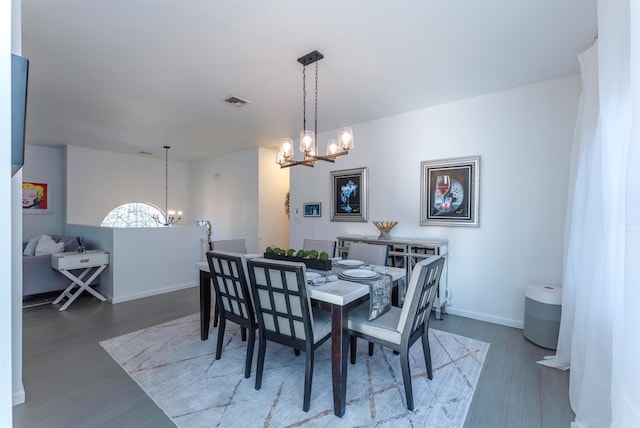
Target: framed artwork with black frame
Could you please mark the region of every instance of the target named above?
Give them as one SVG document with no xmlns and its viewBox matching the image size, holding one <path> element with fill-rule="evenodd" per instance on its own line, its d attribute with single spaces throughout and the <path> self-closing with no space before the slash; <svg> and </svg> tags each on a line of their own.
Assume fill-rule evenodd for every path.
<svg viewBox="0 0 640 428">
<path fill-rule="evenodd" d="M 333 171 L 330 173 L 331 179 L 331 221 L 354 222 L 367 222 L 367 168 L 356 168 L 347 170 Z"/>
<path fill-rule="evenodd" d="M 421 226 L 433 225 L 440 226 L 463 226 L 478 227 L 479 177 L 479 168 L 480 156 L 475 157 L 457 158 L 421 162 Z"/>
<path fill-rule="evenodd" d="M 306 217 L 321 217 L 321 203 L 319 202 L 312 202 L 310 203 L 303 203 L 303 216 Z"/>
</svg>

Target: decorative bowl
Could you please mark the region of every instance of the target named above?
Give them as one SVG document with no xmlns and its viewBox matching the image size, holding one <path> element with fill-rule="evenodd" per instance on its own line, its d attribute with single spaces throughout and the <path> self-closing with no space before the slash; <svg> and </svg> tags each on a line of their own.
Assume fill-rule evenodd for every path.
<svg viewBox="0 0 640 428">
<path fill-rule="evenodd" d="M 396 221 L 373 221 L 372 223 L 379 229 L 380 233 L 378 237 L 379 240 L 387 240 L 391 239 L 390 234 L 389 235 L 390 230 L 398 224 L 398 222 Z"/>
</svg>

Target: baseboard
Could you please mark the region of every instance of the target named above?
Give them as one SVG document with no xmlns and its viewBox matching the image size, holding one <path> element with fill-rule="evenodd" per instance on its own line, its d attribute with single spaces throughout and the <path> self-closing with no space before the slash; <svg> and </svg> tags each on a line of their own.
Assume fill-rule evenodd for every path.
<svg viewBox="0 0 640 428">
<path fill-rule="evenodd" d="M 142 292 L 129 294 L 112 298 L 110 299 L 111 303 L 115 304 L 138 299 L 167 293 L 180 290 L 194 287 L 199 286 L 199 282 L 191 282 L 189 283 L 179 284 L 163 288 L 150 290 Z"/>
<path fill-rule="evenodd" d="M 506 326 L 520 329 L 524 329 L 524 321 L 505 318 L 471 311 L 462 310 L 455 307 L 447 306 L 445 308 L 445 314 L 450 314 L 454 315 L 487 322 Z"/>
<path fill-rule="evenodd" d="M 25 402 L 25 392 L 24 388 L 19 389 L 21 390 L 15 391 L 13 392 L 12 399 L 12 405 L 15 406 L 21 404 Z"/>
</svg>

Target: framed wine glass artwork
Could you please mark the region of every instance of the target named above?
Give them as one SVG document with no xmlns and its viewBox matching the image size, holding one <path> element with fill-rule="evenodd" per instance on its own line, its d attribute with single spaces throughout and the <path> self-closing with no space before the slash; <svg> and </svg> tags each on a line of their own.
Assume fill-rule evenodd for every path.
<svg viewBox="0 0 640 428">
<path fill-rule="evenodd" d="M 331 221 L 356 222 L 367 222 L 367 168 L 356 168 L 347 170 L 331 171 Z"/>
<path fill-rule="evenodd" d="M 478 227 L 479 178 L 480 156 L 428 161 L 421 162 L 421 226 L 465 226 Z"/>
</svg>

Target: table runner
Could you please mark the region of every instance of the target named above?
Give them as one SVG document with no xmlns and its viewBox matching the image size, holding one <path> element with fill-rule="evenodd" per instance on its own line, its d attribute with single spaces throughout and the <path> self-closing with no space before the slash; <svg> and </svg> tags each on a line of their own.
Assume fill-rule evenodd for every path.
<svg viewBox="0 0 640 428">
<path fill-rule="evenodd" d="M 344 279 L 349 281 L 367 284 L 370 290 L 369 295 L 369 320 L 373 320 L 389 310 L 391 306 L 392 285 L 393 281 L 391 275 L 385 272 L 381 272 L 382 268 L 377 269 L 371 266 L 364 265 L 356 268 L 361 269 L 373 270 L 378 273 L 378 277 L 371 279 Z M 340 265 L 334 262 L 330 271 L 323 271 L 312 269 L 307 269 L 308 271 L 318 273 L 326 278 L 332 275 L 337 276 L 346 270 L 355 268 Z M 312 286 L 323 286 L 321 284 Z"/>
</svg>

